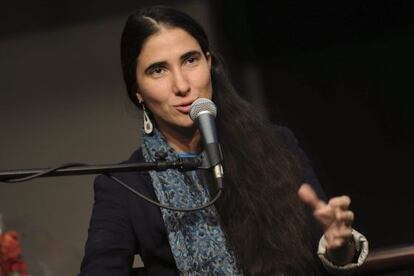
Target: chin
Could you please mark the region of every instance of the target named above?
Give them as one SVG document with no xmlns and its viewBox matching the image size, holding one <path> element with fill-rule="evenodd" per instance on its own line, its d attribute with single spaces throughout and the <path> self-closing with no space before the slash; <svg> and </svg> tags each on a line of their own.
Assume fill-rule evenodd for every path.
<svg viewBox="0 0 414 276">
<path fill-rule="evenodd" d="M 191 122 L 185 123 L 180 124 L 179 127 L 184 128 L 192 128 L 196 127 L 196 125 L 192 120 Z"/>
<path fill-rule="evenodd" d="M 183 119 L 176 122 L 176 126 L 180 128 L 191 128 L 196 127 L 196 125 L 194 121 L 192 121 L 190 117 L 186 118 L 183 118 Z"/>
<path fill-rule="evenodd" d="M 167 123 L 162 125 L 165 125 L 167 127 L 171 128 L 180 129 L 190 129 L 196 127 L 196 125 L 189 117 L 187 121 L 187 119 L 181 120 L 176 120 L 168 122 L 165 122 Z"/>
</svg>

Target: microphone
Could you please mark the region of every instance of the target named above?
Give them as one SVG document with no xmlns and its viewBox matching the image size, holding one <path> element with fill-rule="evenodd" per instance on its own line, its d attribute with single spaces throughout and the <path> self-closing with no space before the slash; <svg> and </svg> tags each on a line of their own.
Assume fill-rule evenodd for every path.
<svg viewBox="0 0 414 276">
<path fill-rule="evenodd" d="M 222 160 L 222 156 L 219 143 L 218 142 L 215 124 L 215 118 L 217 113 L 217 109 L 215 105 L 211 100 L 204 98 L 199 98 L 192 103 L 190 111 L 190 117 L 197 125 L 201 133 L 204 148 L 210 167 L 213 167 L 213 173 L 216 180 L 218 184 L 220 189 L 222 188 L 223 172 L 223 168 L 221 164 Z"/>
</svg>

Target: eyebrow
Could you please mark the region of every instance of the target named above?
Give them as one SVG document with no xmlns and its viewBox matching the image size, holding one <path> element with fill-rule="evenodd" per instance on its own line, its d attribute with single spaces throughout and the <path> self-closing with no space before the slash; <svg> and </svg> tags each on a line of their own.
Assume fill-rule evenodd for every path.
<svg viewBox="0 0 414 276">
<path fill-rule="evenodd" d="M 165 67 L 167 63 L 164 61 L 160 61 L 162 62 L 156 62 L 150 65 L 144 70 L 145 74 L 149 74 L 150 72 L 156 68 L 161 67 Z"/>
<path fill-rule="evenodd" d="M 144 71 L 145 73 L 149 73 L 150 72 L 154 69 L 160 67 L 164 67 L 168 64 L 167 63 L 166 61 L 159 61 L 161 62 L 156 62 L 149 65 Z M 194 51 L 190 51 L 180 56 L 180 60 L 183 61 L 191 57 L 196 56 L 201 56 L 201 52 L 197 50 L 192 50 Z"/>
<path fill-rule="evenodd" d="M 200 51 L 196 50 L 192 50 L 194 51 L 190 51 L 184 54 L 180 57 L 180 60 L 183 61 L 191 57 L 196 56 L 201 56 L 201 55 Z"/>
</svg>

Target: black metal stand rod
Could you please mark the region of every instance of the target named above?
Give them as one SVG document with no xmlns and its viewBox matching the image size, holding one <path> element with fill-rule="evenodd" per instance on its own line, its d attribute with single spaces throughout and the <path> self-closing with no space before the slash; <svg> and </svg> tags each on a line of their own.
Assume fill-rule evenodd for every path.
<svg viewBox="0 0 414 276">
<path fill-rule="evenodd" d="M 79 165 L 58 169 L 40 177 L 59 176 L 79 175 L 96 174 L 106 174 L 114 172 L 146 171 L 154 170 L 159 171 L 170 169 L 177 169 L 185 171 L 190 170 L 194 170 L 200 168 L 202 161 L 197 158 L 185 158 L 175 161 L 164 161 L 141 163 L 118 164 L 96 165 Z M 27 177 L 36 174 L 49 170 L 49 168 L 44 169 L 30 169 L 22 170 L 0 171 L 0 181 L 11 179 Z"/>
</svg>

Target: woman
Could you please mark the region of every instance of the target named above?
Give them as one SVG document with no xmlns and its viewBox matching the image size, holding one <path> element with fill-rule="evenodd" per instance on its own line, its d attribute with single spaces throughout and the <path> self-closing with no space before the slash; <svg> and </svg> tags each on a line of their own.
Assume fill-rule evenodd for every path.
<svg viewBox="0 0 414 276">
<path fill-rule="evenodd" d="M 121 55 L 124 78 L 130 100 L 144 111 L 144 143 L 131 157 L 128 162 L 174 160 L 181 156 L 196 156 L 201 150 L 200 133 L 188 115 L 192 102 L 199 98 L 213 99 L 217 107 L 217 130 L 224 157 L 225 189 L 223 195 L 214 206 L 197 212 L 185 213 L 161 209 L 138 198 L 106 176 L 99 176 L 95 182 L 95 199 L 81 275 L 129 275 L 135 253 L 141 255 L 147 275 L 317 275 L 327 272 L 349 272 L 362 263 L 367 253 L 367 242 L 360 234 L 352 230 L 353 213 L 348 210 L 350 199 L 346 196 L 334 198 L 327 203 L 319 199 L 323 193 L 304 153 L 300 150 L 294 137 L 288 129 L 270 124 L 262 120 L 251 105 L 238 96 L 227 78 L 220 61 L 210 48 L 204 31 L 191 17 L 175 10 L 163 7 L 152 7 L 139 10 L 128 18 L 122 35 Z M 177 207 L 194 207 L 209 201 L 209 195 L 215 192 L 209 185 L 209 176 L 201 172 L 183 173 L 173 170 L 163 172 L 125 173 L 115 175 L 132 188 L 165 204 Z M 313 213 L 321 228 L 310 218 L 309 211 Z M 312 208 L 305 209 L 300 198 Z M 316 258 L 317 245 L 323 233 L 322 238 Z"/>
</svg>

